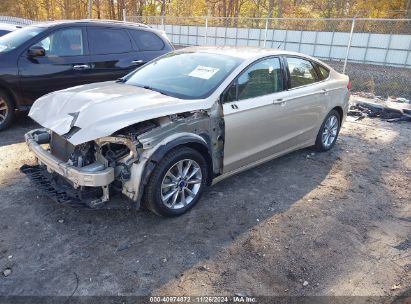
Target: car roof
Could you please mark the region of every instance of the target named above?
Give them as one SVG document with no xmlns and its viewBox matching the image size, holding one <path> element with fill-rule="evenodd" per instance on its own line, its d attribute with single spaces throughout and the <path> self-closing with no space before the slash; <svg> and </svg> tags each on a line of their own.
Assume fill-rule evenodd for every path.
<svg viewBox="0 0 411 304">
<path fill-rule="evenodd" d="M 318 62 L 327 67 L 332 68 L 318 59 L 305 54 L 289 51 L 281 49 L 263 48 L 258 47 L 238 46 L 192 46 L 183 49 L 177 50 L 184 52 L 198 52 L 214 54 L 218 54 L 230 56 L 240 58 L 245 60 L 252 59 L 257 59 L 262 57 L 278 55 L 287 55 L 303 57 Z"/>
<path fill-rule="evenodd" d="M 102 26 L 106 26 L 108 25 L 116 27 L 127 27 L 134 28 L 132 27 L 150 28 L 149 26 L 142 23 L 127 22 L 121 21 L 112 20 L 90 19 L 82 19 L 78 20 L 61 20 L 42 22 L 36 23 L 31 25 L 31 26 L 40 27 L 49 27 L 69 25 L 85 25 Z"/>
<path fill-rule="evenodd" d="M 3 30 L 8 30 L 13 31 L 17 29 L 23 27 L 21 26 L 20 26 L 12 24 L 4 23 L 0 23 L 0 29 Z"/>
</svg>

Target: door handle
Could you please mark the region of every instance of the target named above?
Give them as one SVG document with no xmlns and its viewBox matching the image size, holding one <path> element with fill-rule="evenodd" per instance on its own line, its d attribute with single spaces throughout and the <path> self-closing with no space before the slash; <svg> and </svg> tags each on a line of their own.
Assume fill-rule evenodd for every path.
<svg viewBox="0 0 411 304">
<path fill-rule="evenodd" d="M 82 64 L 78 65 L 74 65 L 73 67 L 73 70 L 85 70 L 90 69 L 90 65 L 86 64 Z"/>
<path fill-rule="evenodd" d="M 324 95 L 328 95 L 328 90 L 324 89 L 322 91 Z"/>
<path fill-rule="evenodd" d="M 145 62 L 142 60 L 134 60 L 130 62 L 135 65 L 139 64 L 143 64 Z"/>
</svg>

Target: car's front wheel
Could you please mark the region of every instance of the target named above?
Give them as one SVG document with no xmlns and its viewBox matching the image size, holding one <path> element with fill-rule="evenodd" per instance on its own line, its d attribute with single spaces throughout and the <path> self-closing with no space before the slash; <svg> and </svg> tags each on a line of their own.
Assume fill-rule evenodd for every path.
<svg viewBox="0 0 411 304">
<path fill-rule="evenodd" d="M 0 131 L 5 129 L 10 125 L 14 118 L 14 105 L 10 97 L 4 91 L 0 90 Z"/>
<path fill-rule="evenodd" d="M 146 188 L 144 198 L 145 206 L 156 214 L 164 216 L 177 216 L 182 214 L 194 206 L 198 202 L 207 183 L 207 163 L 203 156 L 195 150 L 187 147 L 178 147 L 170 152 L 159 162 L 151 176 Z"/>
<path fill-rule="evenodd" d="M 326 117 L 319 130 L 316 140 L 315 148 L 319 151 L 327 151 L 331 149 L 335 145 L 339 132 L 341 123 L 341 119 L 340 114 L 335 110 L 331 110 Z"/>
</svg>

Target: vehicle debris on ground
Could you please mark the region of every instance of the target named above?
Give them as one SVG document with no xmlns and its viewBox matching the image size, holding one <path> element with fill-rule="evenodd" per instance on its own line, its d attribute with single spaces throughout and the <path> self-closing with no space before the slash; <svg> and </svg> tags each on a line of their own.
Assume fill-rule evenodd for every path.
<svg viewBox="0 0 411 304">
<path fill-rule="evenodd" d="M 411 121 L 411 100 L 401 97 L 392 97 L 384 98 L 380 96 L 376 96 L 371 93 L 360 92 L 352 95 L 350 99 L 350 106 L 348 115 L 358 117 L 357 120 L 360 120 L 366 117 L 372 118 L 377 117 L 389 121 L 387 122 Z"/>
</svg>

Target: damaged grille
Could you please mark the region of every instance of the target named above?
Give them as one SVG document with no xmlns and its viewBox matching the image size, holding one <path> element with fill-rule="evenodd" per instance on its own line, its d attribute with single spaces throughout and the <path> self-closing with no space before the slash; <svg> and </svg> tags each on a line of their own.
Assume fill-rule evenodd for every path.
<svg viewBox="0 0 411 304">
<path fill-rule="evenodd" d="M 63 161 L 67 162 L 74 151 L 75 146 L 70 143 L 66 139 L 54 132 L 52 132 L 51 136 L 50 147 L 50 151 L 52 155 Z"/>
</svg>

